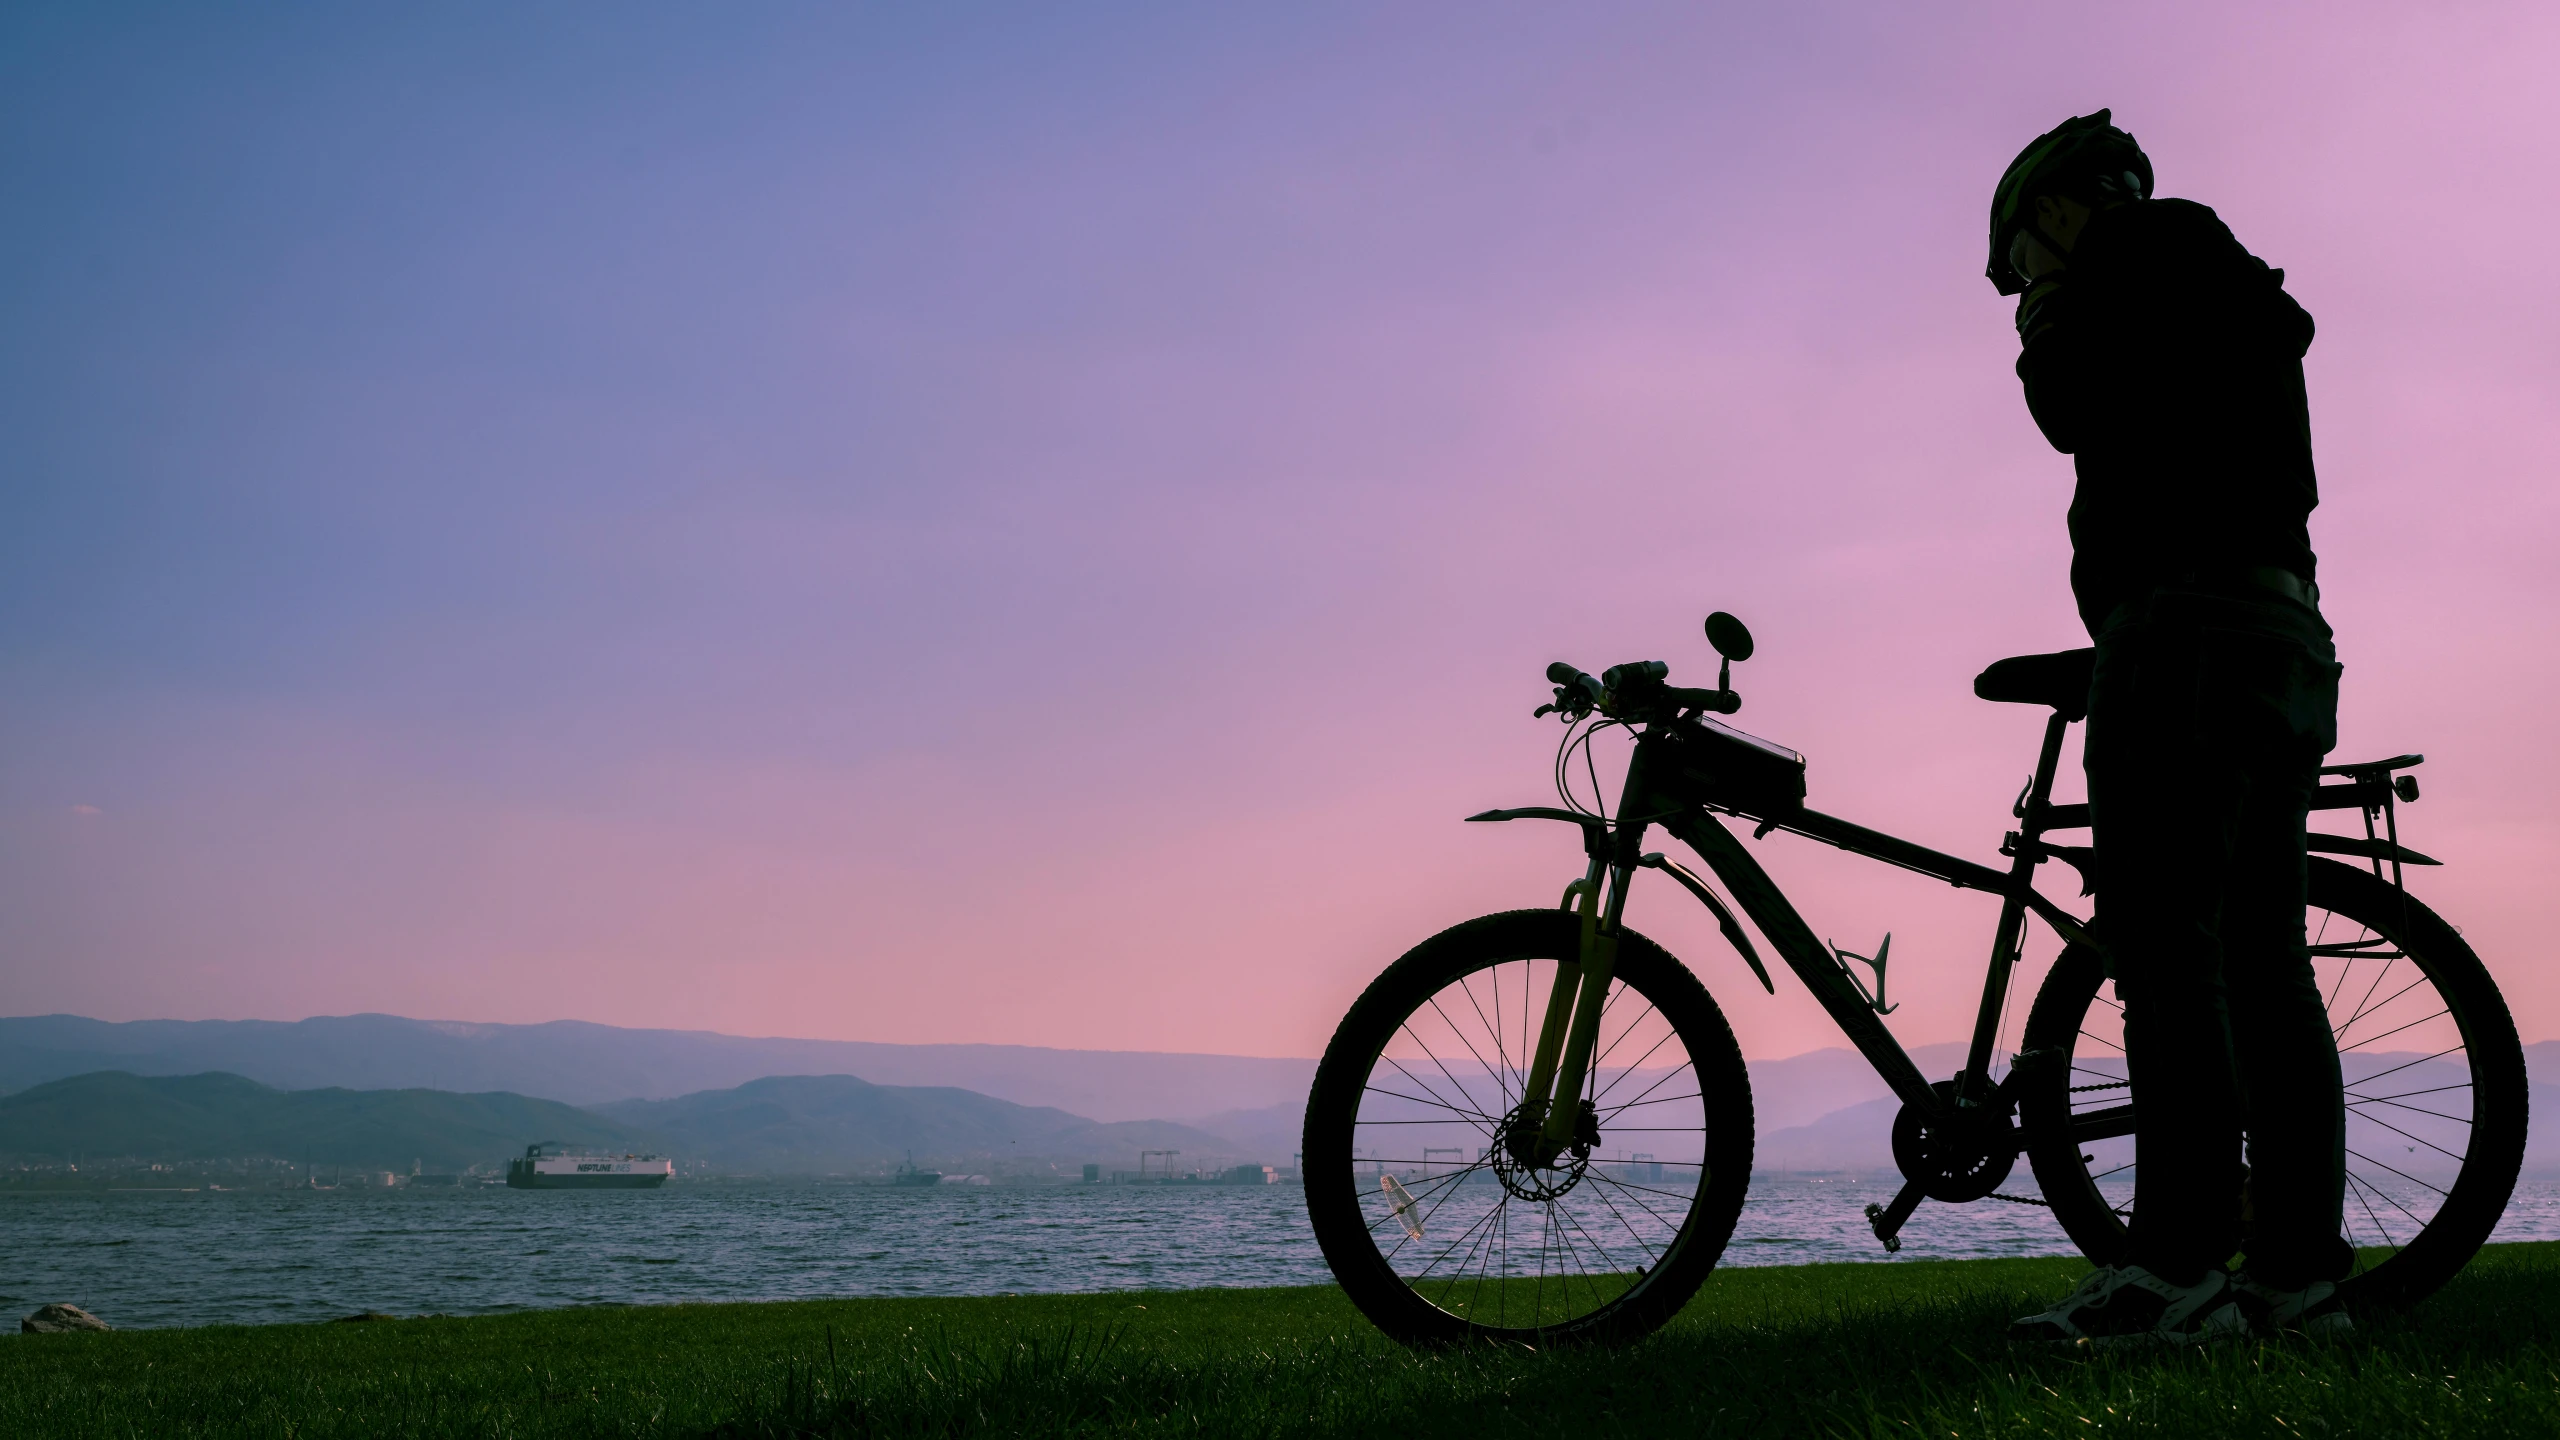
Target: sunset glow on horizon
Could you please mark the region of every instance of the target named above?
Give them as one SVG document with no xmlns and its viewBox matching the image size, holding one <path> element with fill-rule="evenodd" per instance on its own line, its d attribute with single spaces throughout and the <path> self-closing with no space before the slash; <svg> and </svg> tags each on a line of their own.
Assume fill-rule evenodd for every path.
<svg viewBox="0 0 2560 1440">
<path fill-rule="evenodd" d="M 2070 460 L 2047 449 L 2018 398 L 2009 307 L 1981 277 L 1988 191 L 2020 144 L 2068 115 L 2111 105 L 2174 194 L 2213 204 L 2319 321 L 2307 368 L 2323 500 L 2311 528 L 2346 676 L 2338 761 L 2426 753 L 2403 838 L 2446 863 L 2410 883 L 2483 954 L 2529 1042 L 2560 1037 L 2560 990 L 2539 949 L 2560 923 L 2560 487 L 2560 268 L 2551 263 L 2560 15 L 2544 6 L 2051 9 L 1850 4 L 1769 10 L 1181 9 L 13 10 L 0 24 L 0 856 L 0 1011 L 138 1019 L 384 1013 L 867 1039 L 1314 1056 L 1360 987 L 1411 943 L 1477 912 L 1552 904 L 1581 857 L 1561 826 L 1459 824 L 1484 807 L 1551 803 L 1545 664 L 1667 659 L 1674 683 L 1712 683 L 1701 617 L 1728 608 L 1758 633 L 1734 724 L 1807 753 L 1814 807 L 1976 859 L 1995 859 L 2042 715 L 1973 699 L 1971 676 L 1999 656 L 2085 644 L 2066 586 Z M 1889 930 L 1906 1044 L 1962 1037 L 1997 903 L 1783 836 L 1755 846 L 1823 935 L 1862 953 Z M 1840 1042 L 1799 983 L 1764 997 L 1694 902 L 1658 882 L 1628 917 L 1699 971 L 1755 1058 Z"/>
</svg>

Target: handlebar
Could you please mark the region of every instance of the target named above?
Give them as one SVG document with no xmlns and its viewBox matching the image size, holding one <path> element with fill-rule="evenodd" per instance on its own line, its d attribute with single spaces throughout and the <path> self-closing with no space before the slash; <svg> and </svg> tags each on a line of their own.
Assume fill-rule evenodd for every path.
<svg viewBox="0 0 2560 1440">
<path fill-rule="evenodd" d="M 1728 689 L 1713 690 L 1701 688 L 1664 686 L 1662 693 L 1683 707 L 1723 714 L 1737 713 L 1742 702 L 1738 692 Z"/>
<path fill-rule="evenodd" d="M 1576 716 L 1596 708 L 1628 718 L 1668 717 L 1668 713 L 1686 710 L 1730 714 L 1740 709 L 1741 697 L 1729 688 L 1710 689 L 1667 685 L 1668 664 L 1657 660 L 1614 665 L 1597 678 L 1563 661 L 1548 665 L 1545 678 L 1557 687 L 1555 703 L 1538 708 L 1537 716 L 1558 712 Z"/>
</svg>

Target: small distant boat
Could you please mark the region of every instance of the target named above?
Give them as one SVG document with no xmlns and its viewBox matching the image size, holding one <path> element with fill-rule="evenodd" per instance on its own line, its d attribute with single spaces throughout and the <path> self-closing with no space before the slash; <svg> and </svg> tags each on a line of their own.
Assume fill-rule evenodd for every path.
<svg viewBox="0 0 2560 1440">
<path fill-rule="evenodd" d="M 653 1188 L 664 1185 L 672 1176 L 672 1160 L 657 1155 L 599 1152 L 544 1140 L 528 1147 L 525 1155 L 510 1161 L 506 1179 L 508 1187 L 523 1189 L 596 1189 Z"/>
<path fill-rule="evenodd" d="M 940 1185 L 944 1178 L 942 1171 L 919 1169 L 913 1164 L 911 1152 L 907 1160 L 892 1176 L 891 1183 L 896 1186 L 919 1187 Z"/>
</svg>

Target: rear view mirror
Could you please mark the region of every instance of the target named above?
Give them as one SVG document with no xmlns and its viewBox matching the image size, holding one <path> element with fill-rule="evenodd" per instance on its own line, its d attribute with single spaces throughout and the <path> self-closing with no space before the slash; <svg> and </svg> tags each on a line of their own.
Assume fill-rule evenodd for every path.
<svg viewBox="0 0 2560 1440">
<path fill-rule="evenodd" d="M 1728 612 L 1718 611 L 1707 616 L 1704 625 L 1705 633 L 1712 647 L 1727 661 L 1747 661 L 1754 652 L 1754 639 L 1745 624 Z"/>
</svg>

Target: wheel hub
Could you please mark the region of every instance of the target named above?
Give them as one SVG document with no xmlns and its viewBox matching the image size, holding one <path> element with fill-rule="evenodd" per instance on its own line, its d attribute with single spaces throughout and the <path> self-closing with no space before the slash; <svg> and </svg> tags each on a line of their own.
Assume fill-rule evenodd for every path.
<svg viewBox="0 0 2560 1440">
<path fill-rule="evenodd" d="M 1494 1172 L 1506 1191 L 1518 1199 L 1541 1202 L 1554 1200 L 1576 1188 L 1588 1170 L 1590 1156 L 1599 1139 L 1595 1110 L 1589 1101 L 1583 1101 L 1571 1145 L 1559 1151 L 1543 1141 L 1543 1111 L 1534 1114 L 1525 1102 L 1504 1117 L 1490 1155 Z"/>
</svg>

